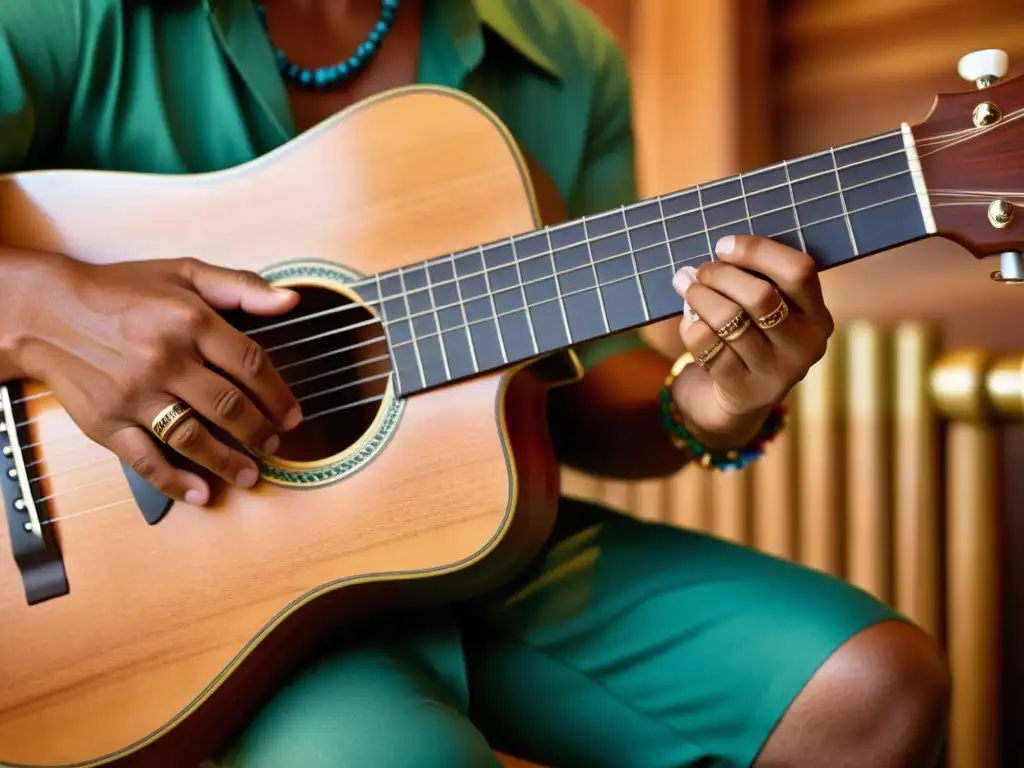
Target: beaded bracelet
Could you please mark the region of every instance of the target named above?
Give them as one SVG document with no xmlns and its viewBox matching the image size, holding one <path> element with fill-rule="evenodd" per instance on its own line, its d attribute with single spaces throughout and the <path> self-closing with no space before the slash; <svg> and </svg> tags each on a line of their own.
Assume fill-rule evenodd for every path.
<svg viewBox="0 0 1024 768">
<path fill-rule="evenodd" d="M 717 454 L 700 443 L 683 425 L 681 415 L 675 403 L 672 391 L 673 384 L 685 367 L 693 361 L 692 355 L 684 354 L 674 365 L 660 393 L 660 402 L 663 424 L 677 448 L 688 450 L 694 461 L 699 462 L 703 467 L 723 471 L 731 469 L 741 469 L 763 456 L 765 446 L 781 432 L 785 425 L 787 413 L 785 406 L 779 405 L 772 409 L 758 433 L 747 445 Z"/>
</svg>

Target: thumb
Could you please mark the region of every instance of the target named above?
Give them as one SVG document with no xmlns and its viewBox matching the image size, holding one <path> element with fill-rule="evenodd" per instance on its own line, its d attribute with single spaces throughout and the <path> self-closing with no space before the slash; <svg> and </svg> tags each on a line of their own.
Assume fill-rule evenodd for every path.
<svg viewBox="0 0 1024 768">
<path fill-rule="evenodd" d="M 254 272 L 228 269 L 199 262 L 189 262 L 185 265 L 183 275 L 194 290 L 213 308 L 223 311 L 239 309 L 254 315 L 274 315 L 289 311 L 298 303 L 299 295 L 294 291 L 275 287 Z"/>
<path fill-rule="evenodd" d="M 674 276 L 672 282 L 674 288 L 679 295 L 684 298 L 684 312 L 679 327 L 680 337 L 689 352 L 696 354 L 686 346 L 685 336 L 686 332 L 698 318 L 696 314 L 692 309 L 689 302 L 685 302 L 685 295 L 690 287 L 696 280 L 696 269 L 688 266 L 680 269 Z"/>
</svg>

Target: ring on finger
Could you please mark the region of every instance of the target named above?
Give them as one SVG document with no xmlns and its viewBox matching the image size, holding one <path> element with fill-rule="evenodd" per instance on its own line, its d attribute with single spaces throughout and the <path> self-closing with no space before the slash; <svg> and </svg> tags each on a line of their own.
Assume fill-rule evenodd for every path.
<svg viewBox="0 0 1024 768">
<path fill-rule="evenodd" d="M 726 342 L 731 342 L 738 339 L 750 328 L 752 321 L 745 311 L 740 311 L 734 318 L 724 325 L 716 330 L 718 337 Z"/>
<path fill-rule="evenodd" d="M 179 400 L 163 409 L 151 422 L 150 430 L 161 442 L 166 443 L 171 433 L 193 413 L 193 408 L 183 401 Z"/>
<path fill-rule="evenodd" d="M 712 361 L 725 347 L 725 342 L 720 339 L 716 339 L 714 343 L 699 354 L 696 360 L 701 367 L 707 369 Z"/>
<path fill-rule="evenodd" d="M 785 299 L 780 296 L 779 305 L 772 311 L 754 320 L 760 329 L 767 330 L 775 327 L 780 324 L 788 317 L 789 309 Z"/>
</svg>

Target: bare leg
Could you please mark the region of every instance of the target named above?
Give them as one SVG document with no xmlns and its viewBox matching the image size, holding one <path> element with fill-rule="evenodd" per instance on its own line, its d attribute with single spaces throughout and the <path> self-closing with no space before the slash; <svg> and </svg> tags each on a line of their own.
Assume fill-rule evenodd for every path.
<svg viewBox="0 0 1024 768">
<path fill-rule="evenodd" d="M 781 720 L 755 764 L 759 768 L 799 768 L 805 766 L 841 768 L 934 768 L 944 742 L 950 698 L 950 683 L 945 661 L 933 640 L 914 626 L 888 621 L 869 628 L 846 643 L 821 667 Z"/>
</svg>

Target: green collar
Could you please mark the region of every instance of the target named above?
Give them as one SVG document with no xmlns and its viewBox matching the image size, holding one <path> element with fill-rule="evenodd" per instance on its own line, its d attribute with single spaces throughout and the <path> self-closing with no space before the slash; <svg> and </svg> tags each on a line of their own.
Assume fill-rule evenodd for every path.
<svg viewBox="0 0 1024 768">
<path fill-rule="evenodd" d="M 452 4 L 462 4 L 464 8 L 476 13 L 479 22 L 488 27 L 523 56 L 555 78 L 561 78 L 561 72 L 557 66 L 526 32 L 512 7 L 515 3 L 505 0 L 469 0 L 468 4 L 463 0 Z"/>
</svg>

